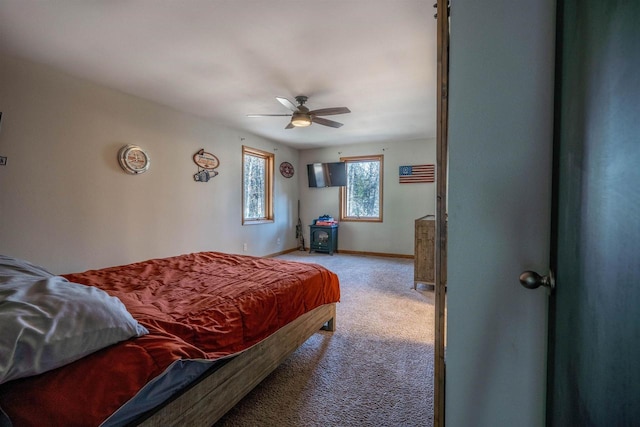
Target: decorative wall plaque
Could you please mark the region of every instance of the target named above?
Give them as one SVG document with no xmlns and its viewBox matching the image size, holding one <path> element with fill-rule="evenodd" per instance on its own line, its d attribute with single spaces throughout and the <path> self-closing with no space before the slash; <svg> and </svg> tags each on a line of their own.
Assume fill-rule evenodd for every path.
<svg viewBox="0 0 640 427">
<path fill-rule="evenodd" d="M 291 178 L 294 174 L 294 168 L 292 164 L 288 162 L 282 162 L 280 165 L 279 170 L 280 168 L 280 173 L 286 178 Z"/>
<path fill-rule="evenodd" d="M 196 182 L 208 182 L 212 178 L 218 175 L 218 171 L 213 170 L 218 167 L 220 163 L 216 156 L 201 149 L 196 153 L 194 154 L 193 159 L 194 163 L 198 166 L 198 171 L 193 177 Z"/>
</svg>

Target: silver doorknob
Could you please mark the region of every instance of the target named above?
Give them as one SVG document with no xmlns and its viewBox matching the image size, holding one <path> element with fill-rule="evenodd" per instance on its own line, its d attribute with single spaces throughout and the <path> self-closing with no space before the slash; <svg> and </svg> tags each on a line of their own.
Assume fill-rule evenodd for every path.
<svg viewBox="0 0 640 427">
<path fill-rule="evenodd" d="M 525 288 L 530 289 L 535 289 L 541 286 L 547 287 L 552 291 L 555 287 L 555 279 L 551 270 L 547 276 L 542 276 L 535 272 L 531 271 L 523 271 L 519 277 L 520 282 Z"/>
</svg>

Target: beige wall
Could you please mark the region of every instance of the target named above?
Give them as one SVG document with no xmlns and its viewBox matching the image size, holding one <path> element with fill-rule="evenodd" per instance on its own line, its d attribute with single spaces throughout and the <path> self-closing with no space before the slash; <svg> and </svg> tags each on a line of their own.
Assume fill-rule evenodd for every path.
<svg viewBox="0 0 640 427">
<path fill-rule="evenodd" d="M 383 213 L 383 223 L 353 222 L 344 222 L 339 225 L 338 249 L 354 251 L 409 255 L 414 254 L 414 220 L 425 215 L 435 213 L 435 184 L 430 183 L 408 184 L 399 184 L 399 165 L 436 164 L 436 147 L 434 139 L 411 141 L 397 141 L 382 143 L 360 144 L 301 151 L 300 156 L 300 168 L 299 181 L 302 219 L 305 227 L 305 239 L 308 245 L 309 224 L 320 215 L 327 214 L 339 219 L 339 187 L 319 188 L 309 188 L 306 173 L 306 165 L 310 163 L 339 161 L 342 157 L 384 154 Z"/>
<path fill-rule="evenodd" d="M 47 67 L 0 55 L 0 110 L 3 114 L 0 136 L 0 155 L 8 158 L 7 166 L 0 166 L 0 253 L 30 260 L 58 273 L 72 272 L 203 250 L 265 255 L 296 247 L 297 200 L 301 199 L 302 217 L 308 246 L 308 226 L 313 218 L 325 213 L 338 217 L 338 188 L 308 189 L 306 163 L 336 161 L 341 157 L 383 153 L 385 157 L 384 222 L 380 224 L 345 223 L 340 226 L 339 249 L 358 251 L 413 255 L 413 219 L 434 213 L 435 184 L 398 184 L 398 166 L 406 164 L 435 163 L 435 144 L 434 140 L 404 141 L 346 146 L 301 151 L 153 103 L 66 75 Z M 275 174 L 275 224 L 241 226 L 241 148 L 243 144 L 275 153 L 277 165 L 286 160 L 294 165 L 297 174 L 291 180 Z M 126 144 L 138 144 L 149 151 L 152 167 L 143 175 L 131 176 L 121 170 L 116 159 L 119 148 Z M 219 175 L 207 183 L 196 183 L 191 176 L 198 170 L 191 158 L 201 147 L 220 158 Z"/>
<path fill-rule="evenodd" d="M 32 260 L 56 273 L 78 271 L 203 250 L 264 255 L 295 247 L 295 228 L 298 181 L 275 174 L 275 224 L 241 226 L 241 144 L 275 152 L 277 165 L 283 161 L 298 164 L 298 151 L 280 144 L 213 124 L 203 119 L 65 75 L 46 67 L 0 56 L 0 110 L 3 114 L 0 136 L 0 156 L 8 157 L 7 166 L 0 166 L 0 253 Z M 124 173 L 116 161 L 117 150 L 125 144 L 137 144 L 147 149 L 151 159 L 151 170 L 135 177 Z M 191 157 L 201 147 L 220 158 L 219 175 L 207 183 L 197 183 L 191 177 L 198 170 Z M 249 251 L 242 251 L 246 241 Z"/>
</svg>

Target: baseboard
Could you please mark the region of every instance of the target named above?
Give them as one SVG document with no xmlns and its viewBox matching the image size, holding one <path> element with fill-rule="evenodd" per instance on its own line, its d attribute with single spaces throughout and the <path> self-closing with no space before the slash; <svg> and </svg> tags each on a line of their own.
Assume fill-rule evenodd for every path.
<svg viewBox="0 0 640 427">
<path fill-rule="evenodd" d="M 354 255 L 386 257 L 395 258 L 414 259 L 414 255 L 400 254 L 385 253 L 362 251 L 358 251 L 344 250 L 340 249 L 335 251 L 334 253 Z M 300 250 L 297 248 L 293 248 L 282 251 L 266 255 L 263 256 L 267 258 L 271 257 L 275 257 Z M 308 251 L 307 247 L 304 251 Z"/>
<path fill-rule="evenodd" d="M 269 254 L 263 256 L 267 258 L 271 257 L 275 257 L 281 255 L 282 255 L 296 251 L 300 251 L 299 250 L 298 248 L 290 248 L 292 249 L 287 249 L 282 251 L 270 254 Z M 307 249 L 304 250 L 307 251 Z"/>
<path fill-rule="evenodd" d="M 339 249 L 336 253 L 345 254 L 359 255 L 368 256 L 375 256 L 384 257 L 397 258 L 414 259 L 414 255 L 403 254 L 381 253 L 375 252 L 359 251 L 355 251 Z"/>
</svg>

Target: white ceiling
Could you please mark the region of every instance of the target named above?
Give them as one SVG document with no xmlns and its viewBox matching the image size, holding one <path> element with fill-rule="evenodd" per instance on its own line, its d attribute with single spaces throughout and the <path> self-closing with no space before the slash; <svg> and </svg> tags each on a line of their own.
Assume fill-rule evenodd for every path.
<svg viewBox="0 0 640 427">
<path fill-rule="evenodd" d="M 53 0 L 0 0 L 0 52 L 55 67 L 73 75 L 235 128 L 299 148 L 367 142 L 434 138 L 436 130 L 436 24 L 432 0 Z M 284 114 L 288 112 L 274 97 L 281 96 L 295 102 L 294 97 L 301 94 L 309 96 L 308 107 L 312 109 L 347 106 L 353 113 L 326 118 L 344 123 L 342 128 L 336 129 L 318 125 L 287 130 L 288 117 L 247 118 L 252 113 Z"/>
</svg>

